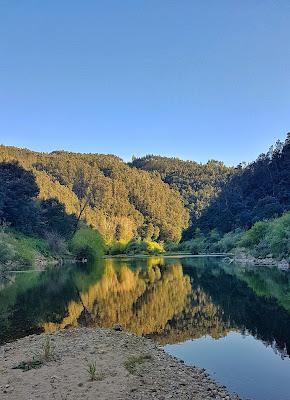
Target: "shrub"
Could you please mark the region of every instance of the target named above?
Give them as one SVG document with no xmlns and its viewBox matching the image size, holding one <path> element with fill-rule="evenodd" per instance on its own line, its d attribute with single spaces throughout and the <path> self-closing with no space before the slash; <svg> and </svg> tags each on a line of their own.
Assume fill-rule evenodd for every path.
<svg viewBox="0 0 290 400">
<path fill-rule="evenodd" d="M 149 240 L 144 240 L 144 244 L 146 245 L 146 249 L 149 254 L 159 254 L 164 252 L 164 246 L 163 242 L 157 242 Z"/>
<path fill-rule="evenodd" d="M 196 238 L 191 240 L 190 243 L 190 252 L 193 254 L 199 254 L 206 253 L 207 249 L 207 245 L 206 240 L 204 237 L 198 237 Z"/>
<path fill-rule="evenodd" d="M 111 255 L 113 255 L 124 254 L 126 250 L 127 242 L 123 240 L 118 240 L 120 241 L 115 241 L 111 246 L 109 251 Z"/>
<path fill-rule="evenodd" d="M 181 251 L 190 252 L 191 250 L 191 241 L 189 240 L 182 242 L 178 244 L 178 249 L 176 250 Z"/>
<path fill-rule="evenodd" d="M 30 244 L 25 241 L 18 241 L 18 239 L 15 243 L 15 250 L 16 250 L 14 258 L 17 263 L 27 266 L 33 265 L 35 260 L 36 253 L 34 249 L 29 246 L 29 245 Z"/>
<path fill-rule="evenodd" d="M 100 235 L 97 231 L 85 226 L 83 226 L 77 231 L 73 237 L 70 242 L 70 246 L 69 247 L 71 252 L 79 259 L 85 258 L 91 261 L 101 257 L 104 255 L 104 243 Z"/>
<path fill-rule="evenodd" d="M 220 252 L 219 240 L 221 239 L 221 236 L 219 232 L 215 229 L 211 230 L 207 238 L 207 241 L 208 251 L 212 253 Z"/>
<path fill-rule="evenodd" d="M 52 253 L 53 254 L 57 256 L 66 254 L 67 252 L 67 245 L 65 239 L 59 234 L 55 232 L 44 232 L 44 237 L 49 248 Z"/>
<path fill-rule="evenodd" d="M 12 246 L 5 239 L 5 234 L 0 233 L 0 264 L 5 264 L 13 259 L 15 255 L 15 252 Z"/>
<path fill-rule="evenodd" d="M 269 222 L 267 221 L 260 221 L 251 226 L 253 227 L 243 234 L 240 240 L 240 246 L 248 248 L 254 248 L 255 245 L 258 245 L 261 240 L 264 239 L 268 231 L 269 227 Z"/>
<path fill-rule="evenodd" d="M 127 245 L 125 250 L 126 254 L 132 255 L 146 253 L 147 247 L 145 243 L 143 241 L 139 240 L 131 240 Z"/>
<path fill-rule="evenodd" d="M 252 250 L 254 256 L 265 256 L 269 254 L 276 258 L 290 258 L 290 214 L 289 212 L 278 218 L 267 221 L 259 221 L 249 230 L 242 236 L 240 242 L 239 241 L 240 246 L 248 248 Z"/>
<path fill-rule="evenodd" d="M 47 243 L 43 239 L 39 239 L 34 237 L 27 236 L 21 233 L 12 231 L 11 234 L 11 242 L 16 252 L 15 256 L 15 260 L 19 263 L 23 265 L 32 265 L 34 264 L 37 253 L 40 253 L 45 256 L 49 256 L 50 252 Z"/>
<path fill-rule="evenodd" d="M 20 233 L 8 228 L 4 230 L 0 230 L 0 262 L 4 264 L 9 263 L 16 264 L 22 266 L 30 266 L 34 264 L 36 256 L 39 252 L 45 256 L 49 256 L 50 252 L 46 242 L 44 240 L 24 235 L 23 233 Z"/>
<path fill-rule="evenodd" d="M 285 213 L 282 217 L 272 220 L 271 223 L 270 228 L 266 236 L 266 239 L 268 243 L 272 253 L 274 257 L 281 258 L 290 256 L 290 213 Z"/>
<path fill-rule="evenodd" d="M 110 255 L 126 254 L 130 255 L 143 254 L 159 254 L 164 252 L 164 246 L 163 242 L 157 242 L 150 240 L 131 239 L 128 243 L 124 241 L 118 241 L 113 243 L 109 251 Z"/>
<path fill-rule="evenodd" d="M 219 251 L 227 253 L 228 252 L 237 247 L 240 241 L 240 240 L 244 233 L 245 232 L 240 229 L 236 229 L 235 231 L 232 231 L 225 234 L 219 241 L 217 245 L 218 245 Z"/>
</svg>

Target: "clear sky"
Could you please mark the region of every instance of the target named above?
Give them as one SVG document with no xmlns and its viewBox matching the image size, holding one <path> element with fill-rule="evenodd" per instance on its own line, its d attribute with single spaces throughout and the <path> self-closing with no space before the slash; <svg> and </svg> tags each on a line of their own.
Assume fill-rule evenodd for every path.
<svg viewBox="0 0 290 400">
<path fill-rule="evenodd" d="M 128 160 L 133 155 L 155 154 L 170 155 L 204 162 L 210 158 L 220 159 L 229 164 L 252 160 L 279 138 L 283 140 L 290 127 L 290 0 L 84 0 L 0 0 L 0 143 L 47 151 L 58 149 L 85 152 L 114 153 Z"/>
</svg>

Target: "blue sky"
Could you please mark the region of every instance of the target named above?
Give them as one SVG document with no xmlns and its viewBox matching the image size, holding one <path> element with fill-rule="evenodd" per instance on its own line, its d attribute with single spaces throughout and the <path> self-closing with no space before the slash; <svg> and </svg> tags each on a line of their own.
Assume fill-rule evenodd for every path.
<svg viewBox="0 0 290 400">
<path fill-rule="evenodd" d="M 133 155 L 160 154 L 201 161 L 214 158 L 232 164 L 253 159 L 278 139 L 283 139 L 290 128 L 290 0 L 142 0 L 112 0 L 100 1 L 52 0 L 48 1 L 30 0 L 0 0 L 0 143 L 47 151 L 58 149 L 85 152 L 114 153 L 128 160 Z"/>
</svg>

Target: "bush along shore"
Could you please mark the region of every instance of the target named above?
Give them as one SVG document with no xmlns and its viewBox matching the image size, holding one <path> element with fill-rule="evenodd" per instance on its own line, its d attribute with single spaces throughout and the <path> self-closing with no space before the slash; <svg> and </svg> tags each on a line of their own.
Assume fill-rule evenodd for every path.
<svg viewBox="0 0 290 400">
<path fill-rule="evenodd" d="M 187 366 L 179 360 L 165 353 L 163 349 L 150 340 L 124 331 L 119 327 L 115 329 L 84 328 L 61 331 L 51 334 L 32 335 L 5 345 L 0 348 L 1 357 L 0 362 L 0 388 L 1 398 L 10 400 L 35 399 L 49 400 L 54 399 L 65 399 L 69 400 L 82 398 L 90 400 L 98 398 L 103 400 L 116 399 L 156 399 L 163 400 L 167 399 L 224 400 L 239 400 L 238 396 L 227 391 L 225 387 L 217 384 L 208 376 L 204 370 L 194 367 Z"/>
<path fill-rule="evenodd" d="M 66 262 L 80 262 L 90 260 L 94 260 L 103 256 L 105 247 L 101 238 L 97 231 L 90 228 L 82 223 L 75 234 L 69 239 L 65 240 L 57 235 L 51 234 L 44 237 L 39 237 L 28 235 L 13 229 L 4 226 L 0 227 L 0 272 L 15 270 L 24 270 L 32 268 L 43 269 L 48 266 Z"/>
<path fill-rule="evenodd" d="M 239 229 L 229 232 L 223 235 L 215 229 L 206 234 L 197 229 L 192 240 L 183 242 L 179 245 L 179 249 L 187 251 L 193 254 L 218 253 L 233 253 L 235 261 L 254 265 L 273 266 L 277 266 L 283 269 L 289 269 L 290 257 L 290 212 L 287 212 L 280 217 L 256 222 L 251 228 L 246 231 Z"/>
</svg>

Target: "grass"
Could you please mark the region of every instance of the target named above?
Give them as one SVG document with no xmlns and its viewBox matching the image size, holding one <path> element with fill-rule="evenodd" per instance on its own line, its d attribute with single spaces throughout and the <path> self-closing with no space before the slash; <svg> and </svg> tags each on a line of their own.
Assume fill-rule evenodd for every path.
<svg viewBox="0 0 290 400">
<path fill-rule="evenodd" d="M 49 336 L 47 334 L 44 339 L 42 349 L 43 347 L 43 359 L 47 361 L 52 358 L 52 348 Z"/>
<path fill-rule="evenodd" d="M 87 371 L 89 374 L 90 380 L 93 381 L 100 381 L 104 379 L 104 374 L 100 372 L 97 372 L 96 362 L 89 362 L 88 364 Z"/>
<path fill-rule="evenodd" d="M 32 360 L 26 361 L 22 361 L 12 369 L 20 369 L 24 371 L 28 371 L 32 369 L 40 368 L 44 363 L 52 359 L 53 351 L 51 344 L 50 339 L 48 335 L 46 335 L 43 342 L 42 347 L 42 353 L 36 355 Z"/>
<path fill-rule="evenodd" d="M 129 373 L 134 374 L 136 373 L 137 367 L 137 366 L 142 364 L 146 362 L 146 361 L 150 361 L 152 360 L 152 356 L 148 354 L 144 354 L 144 355 L 137 356 L 133 356 L 129 358 L 125 361 L 124 366 L 127 370 Z"/>
<path fill-rule="evenodd" d="M 15 369 L 20 369 L 24 371 L 28 371 L 32 369 L 36 369 L 41 367 L 43 365 L 43 361 L 38 359 L 34 359 L 30 361 L 22 361 L 16 366 L 12 368 Z"/>
<path fill-rule="evenodd" d="M 0 227 L 0 263 L 7 264 L 11 264 L 15 266 L 20 267 L 32 266 L 34 263 L 37 255 L 40 254 L 45 257 L 48 257 L 50 254 L 47 243 L 43 240 L 28 236 L 9 228 L 4 229 Z"/>
</svg>

